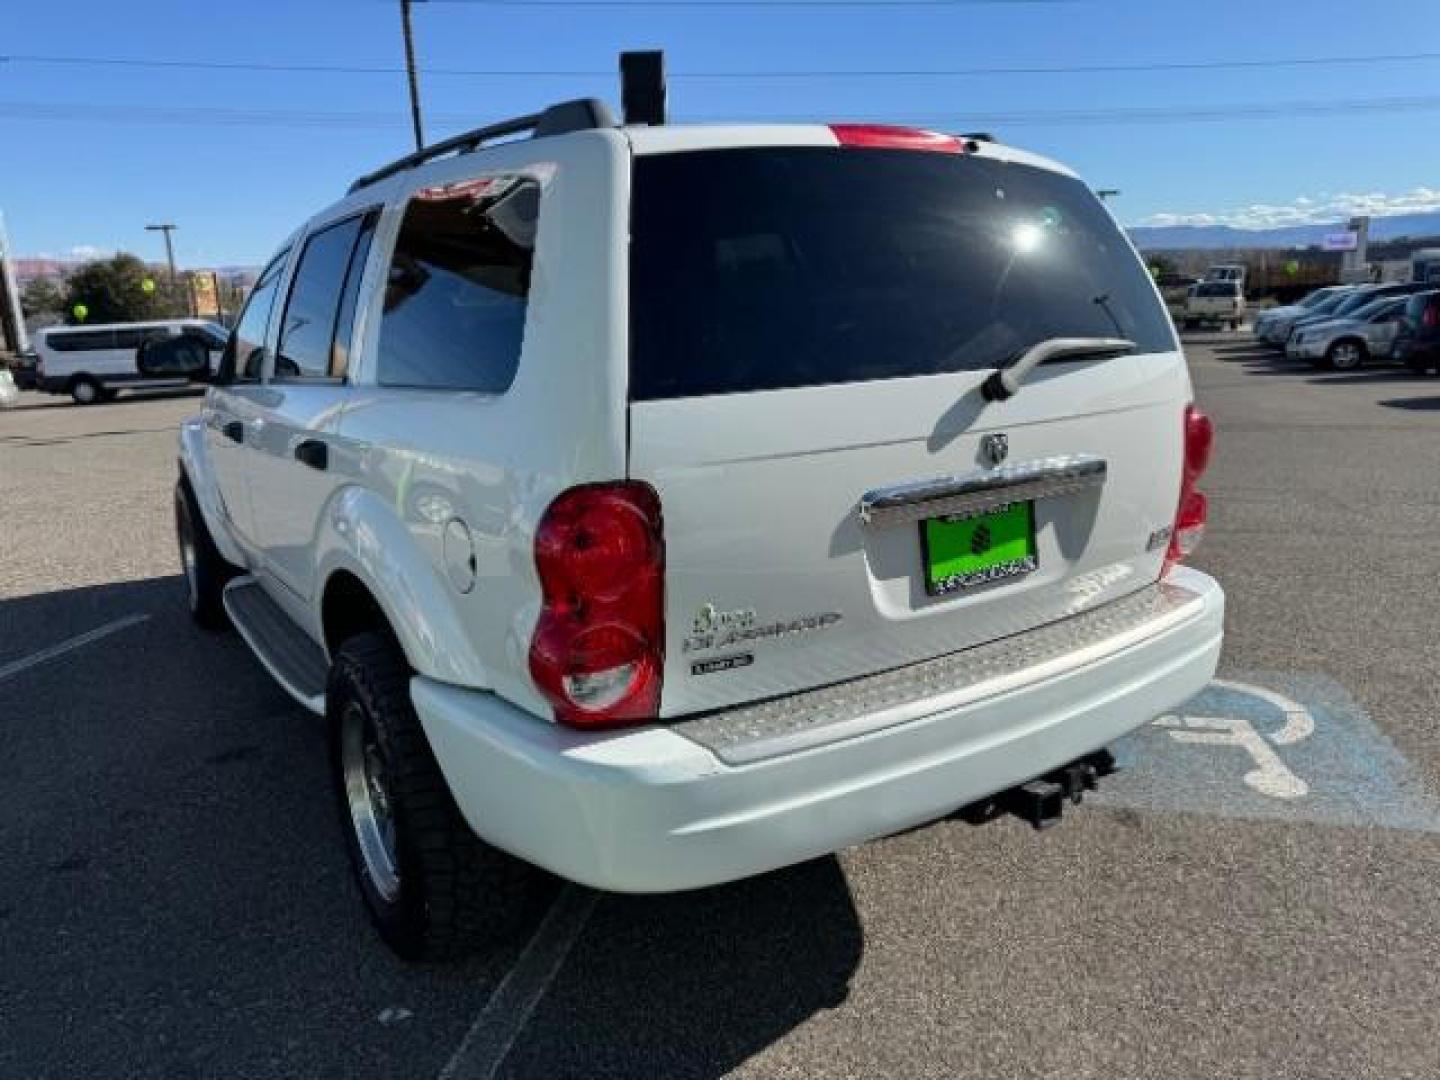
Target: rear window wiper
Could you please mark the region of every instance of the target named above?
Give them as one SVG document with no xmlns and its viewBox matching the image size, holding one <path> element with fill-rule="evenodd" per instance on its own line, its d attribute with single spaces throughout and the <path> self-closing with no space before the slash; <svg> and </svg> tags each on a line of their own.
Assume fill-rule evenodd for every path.
<svg viewBox="0 0 1440 1080">
<path fill-rule="evenodd" d="M 1014 363 L 996 370 L 981 385 L 982 396 L 988 401 L 1003 401 L 1015 396 L 1030 373 L 1038 365 L 1052 361 L 1102 355 L 1116 356 L 1133 353 L 1137 347 L 1133 341 L 1121 338 L 1083 337 L 1069 338 L 1060 337 L 1039 342 L 1025 351 Z"/>
</svg>

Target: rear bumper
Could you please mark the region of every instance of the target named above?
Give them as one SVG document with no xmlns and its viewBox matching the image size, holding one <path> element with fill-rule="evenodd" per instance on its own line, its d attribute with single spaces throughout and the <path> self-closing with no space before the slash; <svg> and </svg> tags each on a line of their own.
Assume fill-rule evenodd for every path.
<svg viewBox="0 0 1440 1080">
<path fill-rule="evenodd" d="M 1044 773 L 1102 747 L 1198 692 L 1215 672 L 1223 633 L 1223 593 L 1213 579 L 1182 568 L 1169 581 L 1188 595 L 1184 606 L 1153 626 L 1088 643 L 1068 657 L 1055 657 L 966 686 L 962 694 L 936 694 L 934 711 L 817 745 L 735 764 L 671 726 L 657 725 L 606 734 L 583 734 L 542 722 L 491 694 L 416 678 L 411 695 L 457 802 L 476 833 L 498 846 L 573 881 L 621 892 L 665 892 L 717 884 L 788 865 L 926 822 Z"/>
</svg>

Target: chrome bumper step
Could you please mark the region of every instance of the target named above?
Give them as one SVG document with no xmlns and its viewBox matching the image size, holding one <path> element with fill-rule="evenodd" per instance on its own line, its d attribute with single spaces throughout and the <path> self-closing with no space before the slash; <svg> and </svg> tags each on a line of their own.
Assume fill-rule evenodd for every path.
<svg viewBox="0 0 1440 1080">
<path fill-rule="evenodd" d="M 710 750 L 726 764 L 742 765 L 857 736 L 945 711 L 1078 667 L 1199 616 L 1205 607 L 1200 595 L 1168 582 L 1158 582 L 1129 596 L 1019 634 L 903 667 L 797 694 L 679 720 L 669 729 Z"/>
</svg>

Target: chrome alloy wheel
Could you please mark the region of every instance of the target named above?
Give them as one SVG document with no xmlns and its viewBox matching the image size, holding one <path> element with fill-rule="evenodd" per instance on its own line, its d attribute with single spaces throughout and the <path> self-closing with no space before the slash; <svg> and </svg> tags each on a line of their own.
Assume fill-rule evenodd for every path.
<svg viewBox="0 0 1440 1080">
<path fill-rule="evenodd" d="M 351 823 L 367 876 L 378 894 L 387 903 L 393 902 L 399 894 L 400 885 L 395 826 L 383 760 L 373 728 L 360 705 L 352 700 L 341 715 L 340 747 L 343 784 Z"/>
</svg>

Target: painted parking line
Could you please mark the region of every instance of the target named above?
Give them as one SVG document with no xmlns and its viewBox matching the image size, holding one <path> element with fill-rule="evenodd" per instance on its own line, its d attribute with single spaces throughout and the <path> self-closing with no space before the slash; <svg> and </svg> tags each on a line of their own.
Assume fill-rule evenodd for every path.
<svg viewBox="0 0 1440 1080">
<path fill-rule="evenodd" d="M 1342 687 L 1324 676 L 1267 673 L 1216 681 L 1182 707 L 1122 740 L 1113 748 L 1122 769 L 1096 792 L 1097 803 L 1120 807 L 1191 812 L 1216 815 L 1440 832 L 1440 798 Z"/>
<path fill-rule="evenodd" d="M 439 1080 L 490 1080 L 498 1070 L 559 971 L 589 919 L 599 894 L 578 885 L 565 885 L 511 971 L 505 977 L 471 1027 L 460 1046 L 439 1075 Z"/>
<path fill-rule="evenodd" d="M 103 625 L 92 630 L 0 667 L 0 682 L 113 634 L 148 620 L 149 614 L 133 614 Z"/>
</svg>

